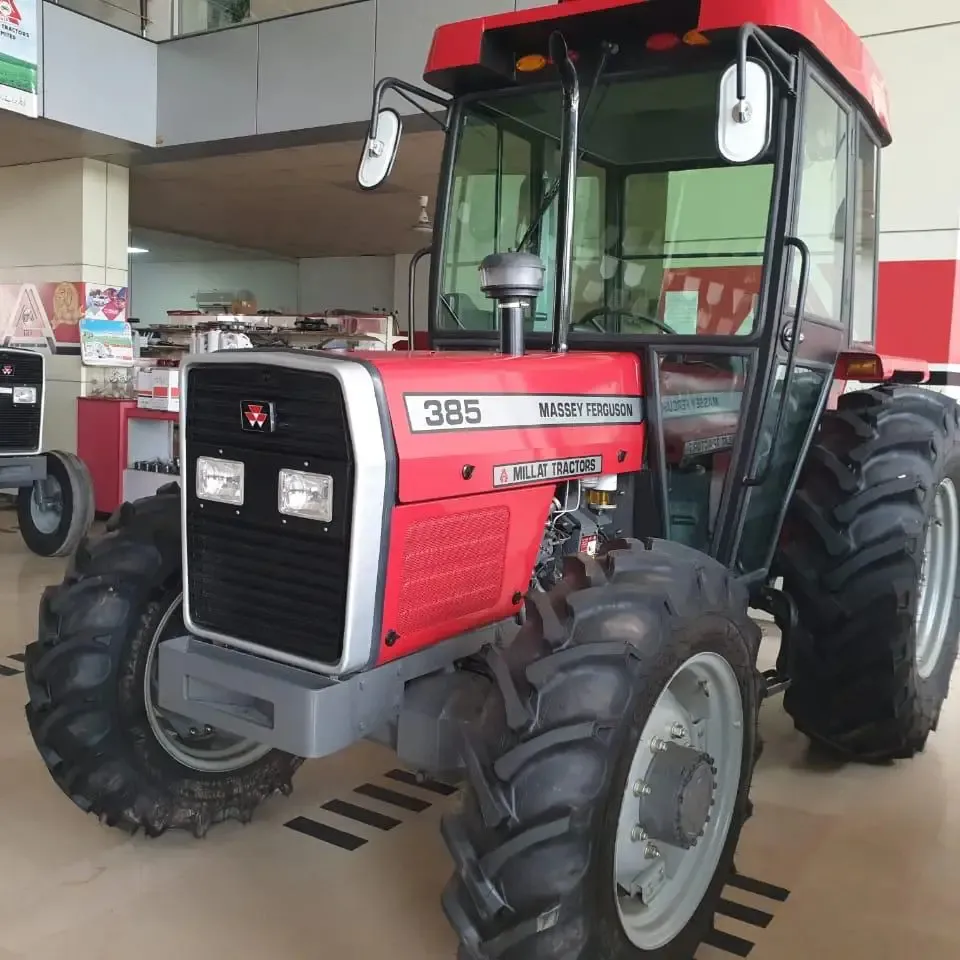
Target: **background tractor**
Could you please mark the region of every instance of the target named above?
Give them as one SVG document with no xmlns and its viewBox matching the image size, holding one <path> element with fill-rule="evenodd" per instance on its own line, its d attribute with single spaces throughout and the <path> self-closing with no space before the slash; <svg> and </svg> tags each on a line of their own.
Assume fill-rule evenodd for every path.
<svg viewBox="0 0 960 960">
<path fill-rule="evenodd" d="M 923 387 L 924 364 L 876 355 L 871 346 L 875 311 L 879 148 L 889 142 L 884 86 L 860 40 L 822 0 L 793 4 L 764 0 L 578 0 L 440 27 L 425 76 L 444 96 L 393 79 L 379 83 L 358 179 L 368 189 L 387 178 L 400 140 L 401 116 L 380 103 L 389 89 L 421 104 L 447 132 L 432 262 L 429 353 L 334 354 L 251 349 L 192 356 L 183 365 L 181 443 L 185 485 L 121 508 L 104 535 L 83 544 L 64 583 L 43 594 L 38 640 L 27 651 L 30 729 L 55 780 L 74 802 L 112 824 L 153 834 L 249 816 L 264 796 L 289 789 L 301 757 L 322 757 L 366 737 L 390 745 L 411 768 L 465 780 L 463 807 L 442 825 L 456 869 L 442 903 L 470 959 L 688 958 L 707 933 L 749 808 L 760 700 L 775 681 L 799 729 L 852 759 L 885 760 L 915 754 L 935 727 L 958 647 L 958 407 Z M 773 612 L 784 636 L 777 674 L 761 676 L 750 604 Z M 848 379 L 868 386 L 837 398 Z"/>
<path fill-rule="evenodd" d="M 41 452 L 45 394 L 45 361 L 42 353 L 26 349 L 3 347 L 0 351 L 0 490 L 17 490 L 17 511 L 20 533 L 25 544 L 34 553 L 45 557 L 72 555 L 93 523 L 95 510 L 92 480 L 84 463 L 75 455 L 61 451 Z"/>
</svg>

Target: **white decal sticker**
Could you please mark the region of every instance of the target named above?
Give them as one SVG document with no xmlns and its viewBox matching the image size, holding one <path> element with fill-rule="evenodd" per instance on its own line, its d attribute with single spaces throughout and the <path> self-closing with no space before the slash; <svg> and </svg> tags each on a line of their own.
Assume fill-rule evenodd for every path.
<svg viewBox="0 0 960 960">
<path fill-rule="evenodd" d="M 405 394 L 404 399 L 411 431 L 417 433 L 459 430 L 477 430 L 542 426 L 596 425 L 610 424 L 635 424 L 643 421 L 642 398 L 623 396 L 503 394 L 491 395 L 449 394 Z"/>
<path fill-rule="evenodd" d="M 741 392 L 725 392 L 669 395 L 662 398 L 661 406 L 664 419 L 701 415 L 739 412 L 742 396 Z"/>
<path fill-rule="evenodd" d="M 567 479 L 573 477 L 600 474 L 602 470 L 602 457 L 597 455 L 551 460 L 534 461 L 494 466 L 493 471 L 493 487 L 501 487 L 519 484 Z"/>
<path fill-rule="evenodd" d="M 684 457 L 690 457 L 732 448 L 735 439 L 734 435 L 730 434 L 721 436 L 689 441 L 684 444 L 683 451 Z"/>
</svg>

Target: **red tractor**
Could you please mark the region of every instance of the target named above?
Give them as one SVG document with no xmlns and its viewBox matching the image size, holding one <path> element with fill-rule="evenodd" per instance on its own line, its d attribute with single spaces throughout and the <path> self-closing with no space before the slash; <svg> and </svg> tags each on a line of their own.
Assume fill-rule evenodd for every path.
<svg viewBox="0 0 960 960">
<path fill-rule="evenodd" d="M 575 0 L 439 28 L 425 78 L 447 97 L 391 79 L 380 83 L 358 179 L 370 189 L 387 177 L 399 143 L 401 117 L 379 103 L 388 89 L 420 104 L 447 131 L 431 270 L 430 352 L 368 354 L 249 349 L 191 357 L 182 368 L 182 484 L 120 509 L 105 534 L 82 545 L 64 582 L 43 595 L 38 640 L 27 649 L 30 730 L 56 782 L 78 805 L 114 825 L 156 833 L 241 818 L 274 791 L 288 791 L 301 758 L 325 756 L 366 737 L 390 745 L 410 768 L 464 781 L 463 807 L 442 826 L 456 868 L 442 905 L 472 960 L 688 959 L 708 931 L 749 807 L 760 701 L 776 684 L 799 730 L 847 758 L 875 761 L 913 756 L 936 727 L 958 649 L 960 414 L 954 401 L 918 386 L 929 377 L 923 364 L 874 352 L 879 148 L 890 142 L 883 83 L 858 38 L 824 0 Z M 751 605 L 772 612 L 783 634 L 778 671 L 761 675 Z"/>
</svg>

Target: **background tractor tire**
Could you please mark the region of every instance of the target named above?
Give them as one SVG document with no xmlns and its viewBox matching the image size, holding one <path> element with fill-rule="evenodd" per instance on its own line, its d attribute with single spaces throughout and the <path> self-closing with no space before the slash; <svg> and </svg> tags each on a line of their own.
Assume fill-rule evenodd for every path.
<svg viewBox="0 0 960 960">
<path fill-rule="evenodd" d="M 841 396 L 837 411 L 826 411 L 789 509 L 776 566 L 797 606 L 800 626 L 789 647 L 786 668 L 793 681 L 783 701 L 800 732 L 847 758 L 876 762 L 909 757 L 922 750 L 931 731 L 935 730 L 957 656 L 960 633 L 960 574 L 956 506 L 960 483 L 960 408 L 953 399 L 918 387 L 885 385 Z M 917 612 L 925 595 L 927 610 L 934 594 L 921 585 L 940 583 L 938 608 L 932 613 L 940 638 L 922 628 Z M 930 548 L 928 534 L 938 537 L 941 553 L 924 563 Z"/>
<path fill-rule="evenodd" d="M 19 527 L 24 544 L 35 554 L 45 557 L 71 556 L 87 534 L 94 520 L 95 510 L 93 483 L 88 468 L 76 455 L 60 451 L 50 451 L 45 454 L 47 479 L 18 490 L 17 507 Z"/>
<path fill-rule="evenodd" d="M 161 489 L 156 496 L 122 506 L 108 524 L 108 533 L 83 542 L 63 583 L 46 589 L 41 600 L 38 640 L 26 649 L 25 668 L 29 697 L 26 713 L 32 736 L 55 782 L 79 807 L 111 825 L 156 836 L 171 828 L 186 828 L 201 837 L 212 824 L 232 818 L 246 822 L 261 801 L 278 791 L 288 793 L 300 759 L 263 748 L 232 752 L 217 739 L 177 742 L 149 700 L 148 681 L 158 638 L 182 633 L 180 511 L 180 489 L 174 484 Z"/>
<path fill-rule="evenodd" d="M 641 960 L 689 958 L 710 929 L 746 815 L 755 753 L 759 682 L 755 666 L 760 632 L 747 616 L 747 595 L 718 563 L 677 543 L 618 541 L 597 561 L 582 555 L 569 561 L 565 578 L 554 590 L 528 598 L 528 620 L 511 644 L 486 656 L 493 681 L 479 731 L 465 739 L 467 778 L 462 812 L 445 818 L 442 831 L 457 868 L 443 895 L 444 910 L 461 940 L 460 960 Z M 652 709 L 681 664 L 705 650 L 728 663 L 733 691 L 738 690 L 743 719 L 730 742 L 741 752 L 726 798 L 716 798 L 729 812 L 729 830 L 715 839 L 716 867 L 704 873 L 701 899 L 689 898 L 690 911 L 677 934 L 657 949 L 641 949 L 626 935 L 613 882 L 624 792 L 633 780 L 631 766 Z"/>
</svg>

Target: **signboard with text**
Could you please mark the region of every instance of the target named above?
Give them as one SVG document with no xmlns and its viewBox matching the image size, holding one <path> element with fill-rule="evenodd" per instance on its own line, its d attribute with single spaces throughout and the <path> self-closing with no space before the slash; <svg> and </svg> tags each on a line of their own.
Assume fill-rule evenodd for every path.
<svg viewBox="0 0 960 960">
<path fill-rule="evenodd" d="M 0 0 L 0 108 L 34 118 L 38 116 L 38 0 Z"/>
</svg>

